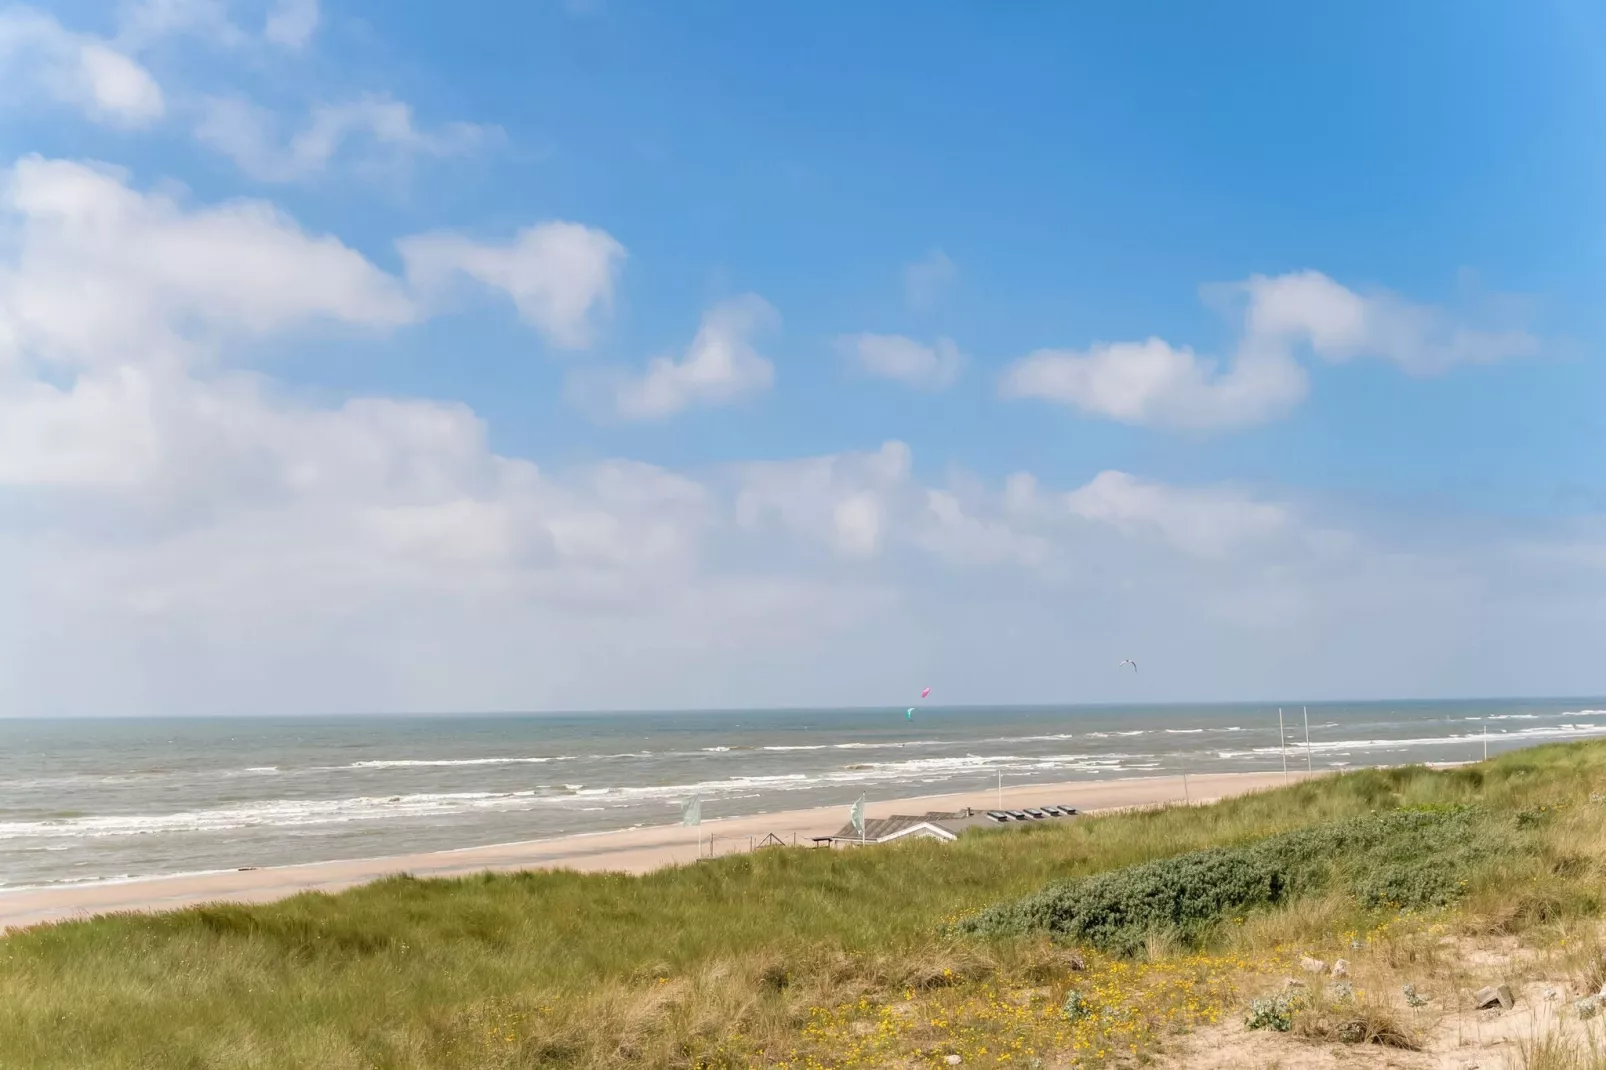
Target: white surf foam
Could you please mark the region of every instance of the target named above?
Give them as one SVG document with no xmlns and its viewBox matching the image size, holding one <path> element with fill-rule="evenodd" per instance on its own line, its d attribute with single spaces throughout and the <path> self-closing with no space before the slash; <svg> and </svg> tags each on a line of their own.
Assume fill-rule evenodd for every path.
<svg viewBox="0 0 1606 1070">
<path fill-rule="evenodd" d="M 501 756 L 460 759 L 386 759 L 364 760 L 350 763 L 343 768 L 362 769 L 381 769 L 427 767 L 457 767 L 529 764 L 544 764 L 556 761 L 568 761 L 577 760 L 574 755 L 560 756 Z"/>
<path fill-rule="evenodd" d="M 1308 748 L 1315 752 L 1347 752 L 1361 750 L 1407 749 L 1436 746 L 1465 746 L 1481 744 L 1485 737 L 1482 732 L 1450 736 L 1328 741 L 1311 741 Z M 1540 740 L 1550 738 L 1581 738 L 1606 734 L 1606 726 L 1584 723 L 1553 725 L 1490 733 L 1486 738 L 1491 742 L 1505 743 Z M 1276 746 L 1255 748 L 1256 754 L 1278 754 L 1284 749 Z M 1306 750 L 1305 740 L 1290 744 L 1287 749 L 1292 752 Z"/>
</svg>

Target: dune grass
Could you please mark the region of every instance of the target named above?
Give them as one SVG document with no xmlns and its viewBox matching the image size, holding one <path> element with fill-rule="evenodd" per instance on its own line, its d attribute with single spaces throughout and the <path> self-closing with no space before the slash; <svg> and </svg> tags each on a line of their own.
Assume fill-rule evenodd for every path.
<svg viewBox="0 0 1606 1070">
<path fill-rule="evenodd" d="M 1248 849 L 1272 836 L 1414 808 L 1425 813 L 1470 807 L 1480 825 L 1476 851 L 1459 854 L 1454 923 L 1466 932 L 1514 932 L 1598 913 L 1606 861 L 1606 785 L 1606 743 L 1526 750 L 1477 767 L 1360 771 L 1203 806 L 1093 817 L 1066 824 L 970 835 L 953 844 L 920 843 L 840 851 L 774 848 L 634 877 L 548 872 L 430 881 L 395 878 L 334 896 L 310 894 L 262 906 L 220 906 L 156 916 L 118 916 L 44 927 L 0 939 L 0 1067 L 382 1068 L 823 1065 L 927 1065 L 963 1032 L 971 1065 L 1015 1051 L 1022 1059 L 1071 1054 L 1090 1064 L 1136 1053 L 1167 1028 L 1217 1016 L 1230 993 L 1224 970 L 1294 941 L 1373 925 L 1392 911 L 1352 892 L 1364 872 L 1264 906 L 1247 902 L 1220 926 L 1190 928 L 1185 947 L 1163 930 L 1117 956 L 1078 954 L 1042 935 L 968 936 L 955 922 L 1054 885 L 1213 848 Z M 1153 987 L 1152 1012 L 1112 1049 L 1114 1033 L 1068 1032 L 1061 1003 L 1072 989 L 1111 993 L 1124 984 Z"/>
</svg>

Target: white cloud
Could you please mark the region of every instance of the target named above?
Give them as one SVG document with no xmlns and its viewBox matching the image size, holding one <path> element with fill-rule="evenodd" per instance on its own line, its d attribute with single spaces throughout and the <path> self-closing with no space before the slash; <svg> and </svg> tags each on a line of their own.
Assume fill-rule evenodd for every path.
<svg viewBox="0 0 1606 1070">
<path fill-rule="evenodd" d="M 1063 577 L 1080 554 L 1105 539 L 1128 548 L 1150 545 L 1198 562 L 1269 562 L 1292 553 L 1318 555 L 1348 547 L 1345 535 L 1299 515 L 1287 505 L 1259 499 L 1231 486 L 1180 487 L 1147 480 L 1119 471 L 1103 471 L 1072 491 L 1045 492 L 1031 473 L 1013 473 L 996 492 L 958 475 L 946 486 L 924 486 L 914 477 L 911 450 L 903 442 L 889 441 L 875 452 L 848 452 L 798 460 L 752 463 L 739 467 L 734 512 L 738 526 L 751 531 L 786 530 L 852 559 L 884 555 L 895 549 L 918 550 L 952 565 L 1016 565 L 1033 574 Z"/>
<path fill-rule="evenodd" d="M 1286 507 L 1255 500 L 1227 488 L 1181 489 L 1143 480 L 1121 471 L 1103 471 L 1088 483 L 1066 495 L 1066 503 L 1072 515 L 1138 533 L 1151 532 L 1189 554 L 1220 557 L 1292 531 L 1293 522 Z"/>
<path fill-rule="evenodd" d="M 1537 355 L 1539 339 L 1522 330 L 1477 330 L 1458 323 L 1440 309 L 1410 303 L 1386 291 L 1363 297 L 1314 270 L 1274 277 L 1256 276 L 1234 288 L 1247 297 L 1246 336 L 1260 345 L 1306 344 L 1322 358 L 1336 363 L 1370 355 L 1391 361 L 1408 373 L 1421 375 L 1441 373 L 1458 364 L 1483 364 Z"/>
<path fill-rule="evenodd" d="M 907 446 L 742 466 L 727 483 L 616 460 L 555 473 L 490 450 L 482 421 L 461 405 L 370 397 L 325 408 L 289 397 L 258 378 L 129 367 L 84 371 L 70 390 L 0 381 L 0 484 L 9 504 L 0 528 L 0 615 L 27 620 L 0 652 L 8 698 L 33 711 L 178 712 L 661 706 L 876 701 L 906 664 L 939 664 L 954 702 L 1113 699 L 1108 667 L 1125 655 L 1144 659 L 1160 698 L 1224 698 L 1280 689 L 1343 695 L 1423 693 L 1506 681 L 1478 651 L 1504 641 L 1503 658 L 1523 659 L 1600 624 L 1601 556 L 1592 554 L 1592 604 L 1569 557 L 1535 552 L 1505 569 L 1498 614 L 1482 580 L 1495 555 L 1443 558 L 1444 548 L 1313 541 L 1317 523 L 1290 506 L 1219 487 L 1172 487 L 1109 471 L 1068 492 L 1017 473 L 1001 489 L 922 486 Z M 1574 581 L 1561 603 L 1533 596 L 1527 583 L 1553 571 Z M 75 670 L 92 648 L 98 672 Z"/>
<path fill-rule="evenodd" d="M 136 50 L 150 47 L 163 40 L 182 35 L 190 35 L 213 45 L 232 48 L 263 43 L 290 50 L 299 50 L 309 43 L 321 23 L 320 0 L 274 0 L 270 3 L 244 5 L 259 10 L 266 5 L 260 35 L 242 28 L 234 16 L 239 0 L 127 0 L 119 5 L 119 39 L 125 46 Z"/>
<path fill-rule="evenodd" d="M 648 465 L 611 460 L 556 474 L 489 450 L 483 423 L 461 404 L 360 396 L 332 406 L 298 398 L 258 375 L 229 370 L 235 345 L 323 317 L 384 328 L 416 316 L 401 284 L 332 239 L 312 237 L 268 205 L 252 202 L 196 208 L 130 189 L 120 174 L 82 165 L 28 158 L 9 175 L 1 225 L 11 232 L 0 267 L 0 487 L 9 505 L 0 529 L 0 579 L 27 587 L 38 621 L 53 615 L 138 634 L 144 620 L 167 620 L 204 645 L 219 621 L 251 619 L 279 642 L 293 642 L 296 628 L 334 606 L 350 607 L 372 629 L 398 604 L 426 605 L 443 614 L 469 604 L 482 614 L 610 613 L 676 603 L 698 570 L 698 537 L 713 516 L 708 493 L 696 480 Z M 732 591 L 723 596 L 753 612 L 751 595 Z"/>
<path fill-rule="evenodd" d="M 394 170 L 419 157 L 442 158 L 471 152 L 496 133 L 474 124 L 452 123 L 430 132 L 416 127 L 410 106 L 380 93 L 340 104 L 314 106 L 304 127 L 287 138 L 282 133 L 280 116 L 238 97 L 212 98 L 205 103 L 204 114 L 195 131 L 197 139 L 232 159 L 247 174 L 262 181 L 289 182 L 306 180 L 324 173 L 339 156 L 350 156 L 358 166 L 373 170 Z"/>
<path fill-rule="evenodd" d="M 415 319 L 414 305 L 398 282 L 332 237 L 310 235 L 266 202 L 240 201 L 191 210 L 166 195 L 136 192 L 121 173 L 101 167 L 27 156 L 8 173 L 0 200 L 13 261 L 0 265 L 0 363 L 24 358 L 80 365 L 114 365 L 130 359 L 188 360 L 198 343 L 258 334 L 323 319 L 383 329 Z"/>
<path fill-rule="evenodd" d="M 1084 352 L 1041 350 L 1015 363 L 1006 372 L 1000 391 L 1006 398 L 1036 398 L 1066 404 L 1095 415 L 1131 424 L 1194 429 L 1232 428 L 1258 424 L 1287 412 L 1305 396 L 1308 388 L 1306 372 L 1286 354 L 1276 352 L 1242 357 L 1228 370 L 1220 373 L 1214 360 L 1200 357 L 1187 348 L 1176 349 L 1156 337 L 1142 342 L 1097 345 Z"/>
<path fill-rule="evenodd" d="M 872 557 L 882 546 L 890 514 L 898 507 L 896 499 L 908 493 L 912 455 L 907 445 L 894 439 L 873 453 L 845 453 L 791 461 L 754 463 L 740 467 L 734 515 L 738 525 L 750 531 L 775 527 L 800 533 L 850 557 Z"/>
<path fill-rule="evenodd" d="M 958 493 L 948 490 L 928 489 L 926 493 L 926 516 L 922 517 L 915 540 L 920 547 L 946 561 L 967 565 L 1016 564 L 1035 571 L 1052 567 L 1057 554 L 1055 540 L 1045 532 L 1029 530 L 1019 524 L 1019 515 L 985 515 L 986 502 L 979 508 L 969 507 Z"/>
<path fill-rule="evenodd" d="M 771 388 L 774 377 L 773 364 L 754 349 L 751 337 L 772 325 L 778 318 L 772 306 L 751 293 L 708 309 L 690 346 L 680 358 L 662 356 L 653 358 L 641 376 L 614 378 L 609 385 L 616 413 L 626 419 L 662 419 L 693 406 L 725 405 Z"/>
<path fill-rule="evenodd" d="M 191 710 L 217 704 L 281 710 L 286 699 L 322 709 L 374 700 L 398 706 L 441 701 L 458 669 L 517 637 L 526 664 L 542 644 L 621 635 L 636 626 L 676 633 L 663 649 L 677 649 L 689 623 L 747 620 L 758 634 L 774 634 L 757 617 L 820 598 L 782 580 L 738 591 L 727 576 L 698 587 L 698 608 L 684 602 L 699 573 L 700 537 L 714 516 L 708 492 L 694 479 L 644 464 L 610 460 L 554 474 L 489 449 L 484 424 L 461 404 L 360 396 L 332 405 L 298 397 L 260 376 L 230 369 L 236 345 L 322 317 L 387 327 L 415 315 L 399 284 L 332 239 L 311 237 L 271 207 L 254 203 L 195 208 L 130 189 L 117 173 L 27 158 L 9 175 L 2 224 L 15 237 L 0 246 L 0 489 L 8 504 L 0 524 L 0 587 L 17 597 L 0 608 L 0 627 L 22 622 L 27 639 L 0 654 L 8 696 L 39 712 L 91 708 Z M 56 675 L 79 640 L 98 651 L 96 681 Z M 236 690 L 244 680 L 268 688 L 263 701 Z M 284 681 L 305 672 L 319 681 L 303 690 Z M 571 676 L 559 665 L 546 679 Z"/>
<path fill-rule="evenodd" d="M 319 0 L 279 0 L 269 12 L 264 28 L 264 38 L 270 42 L 291 49 L 298 49 L 304 47 L 316 31 L 321 17 Z"/>
<path fill-rule="evenodd" d="M 1206 288 L 1207 296 L 1243 298 L 1243 324 L 1235 357 L 1228 365 L 1154 337 L 1142 342 L 1099 343 L 1084 351 L 1040 350 L 1012 364 L 1001 381 L 1000 394 L 1010 398 L 1037 398 L 1071 406 L 1089 414 L 1131 424 L 1188 429 L 1220 429 L 1252 426 L 1283 416 L 1304 399 L 1309 378 L 1296 356 L 1302 346 L 1329 362 L 1376 355 L 1416 374 L 1441 372 L 1458 363 L 1484 363 L 1537 353 L 1537 339 L 1522 331 L 1482 331 L 1459 325 L 1437 309 L 1411 304 L 1387 293 L 1364 297 L 1313 271 L 1268 278 L 1258 275 L 1239 285 Z"/>
<path fill-rule="evenodd" d="M 196 36 L 221 45 L 234 46 L 244 42 L 245 36 L 229 17 L 229 0 L 129 0 L 120 4 L 118 39 L 125 48 L 136 51 L 148 48 L 164 39 L 186 34 Z"/>
<path fill-rule="evenodd" d="M 904 270 L 906 299 L 913 309 L 922 311 L 931 309 L 957 277 L 958 271 L 957 266 L 942 250 L 934 250 L 924 258 L 907 265 Z"/>
<path fill-rule="evenodd" d="M 610 571 L 663 568 L 687 560 L 705 511 L 705 492 L 693 481 L 647 465 L 609 461 L 555 480 L 527 461 L 499 457 L 486 448 L 484 424 L 462 405 L 361 397 L 334 408 L 318 408 L 277 396 L 258 381 L 235 374 L 212 379 L 119 371 L 82 376 L 77 389 L 60 397 L 57 410 L 87 436 L 42 435 L 32 449 L 12 450 L 2 475 L 7 486 L 101 490 L 103 506 L 142 520 L 133 531 L 156 519 L 164 537 L 107 554 L 106 567 L 154 553 L 159 567 L 133 569 L 113 588 L 133 606 L 178 606 L 190 599 L 219 607 L 240 597 L 275 598 L 271 588 L 230 591 L 230 583 L 260 584 L 260 576 L 232 573 L 241 563 L 233 553 L 278 555 L 299 562 L 296 584 L 308 590 L 397 586 L 427 589 L 485 583 L 577 584 L 569 592 L 583 596 L 587 583 L 622 581 Z M 51 447 L 70 442 L 81 447 L 76 466 L 64 465 Z M 139 390 L 90 390 L 114 377 L 140 380 Z M 13 421 L 11 441 L 27 437 L 27 427 Z M 225 583 L 195 574 L 231 570 Z M 19 408 L 40 410 L 38 397 L 23 397 Z M 547 574 L 567 562 L 579 575 Z M 14 460 L 31 456 L 41 462 L 31 469 Z"/>
<path fill-rule="evenodd" d="M 0 79 L 9 87 L 7 95 L 15 102 L 24 100 L 30 90 L 79 109 L 96 122 L 125 127 L 142 127 L 162 117 L 166 106 L 160 86 L 142 65 L 108 41 L 67 30 L 51 15 L 26 7 L 13 7 L 0 12 Z"/>
<path fill-rule="evenodd" d="M 900 382 L 921 390 L 943 390 L 955 383 L 964 365 L 964 357 L 951 339 L 939 338 L 930 347 L 905 336 L 863 333 L 838 338 L 837 346 L 863 375 Z"/>
<path fill-rule="evenodd" d="M 459 234 L 440 232 L 417 236 L 398 243 L 410 279 L 423 293 L 439 294 L 460 274 L 509 295 L 524 320 L 542 332 L 553 345 L 577 349 L 590 344 L 595 317 L 610 308 L 615 280 L 625 257 L 625 248 L 604 231 L 569 222 L 550 222 L 522 229 L 509 244 L 481 244 Z"/>
</svg>

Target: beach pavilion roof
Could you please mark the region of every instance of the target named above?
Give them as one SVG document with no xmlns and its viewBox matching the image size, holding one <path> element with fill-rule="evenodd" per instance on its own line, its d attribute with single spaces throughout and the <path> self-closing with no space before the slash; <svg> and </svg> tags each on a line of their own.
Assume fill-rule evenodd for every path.
<svg viewBox="0 0 1606 1070">
<path fill-rule="evenodd" d="M 895 815 L 865 820 L 862 843 L 883 843 L 906 838 L 927 838 L 950 842 L 969 828 L 1002 828 L 1034 822 L 1014 820 L 1002 822 L 983 812 L 968 809 L 954 812 L 930 812 L 920 815 Z M 861 843 L 860 833 L 849 823 L 831 837 L 821 837 L 834 842 Z M 1050 821 L 1063 820 L 1065 815 L 1045 815 L 1041 820 Z"/>
</svg>

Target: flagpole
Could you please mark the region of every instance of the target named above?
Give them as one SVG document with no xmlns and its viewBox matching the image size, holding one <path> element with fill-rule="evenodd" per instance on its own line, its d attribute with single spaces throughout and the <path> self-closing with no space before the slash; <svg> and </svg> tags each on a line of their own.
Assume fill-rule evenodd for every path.
<svg viewBox="0 0 1606 1070">
<path fill-rule="evenodd" d="M 1282 756 L 1283 770 L 1286 784 L 1288 781 L 1288 775 L 1285 732 L 1284 725 L 1283 709 L 1279 706 L 1278 710 L 1279 722 L 1280 749 Z"/>
<path fill-rule="evenodd" d="M 694 826 L 697 830 L 696 841 L 697 860 L 701 860 L 702 855 L 700 798 L 695 796 L 684 804 L 682 810 L 682 824 Z"/>
<path fill-rule="evenodd" d="M 1307 771 L 1308 775 L 1313 774 L 1313 764 L 1308 717 L 1308 706 L 1303 707 L 1305 733 L 1307 748 Z"/>
</svg>

